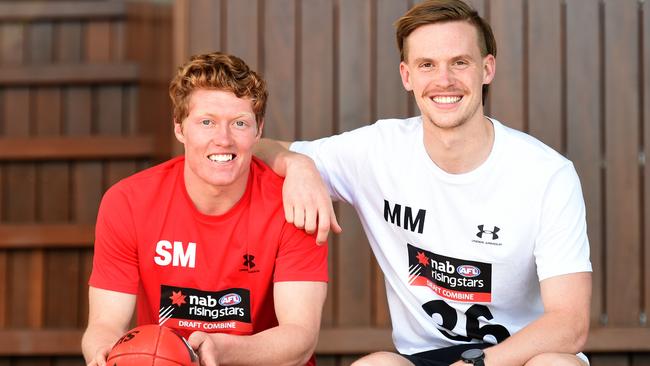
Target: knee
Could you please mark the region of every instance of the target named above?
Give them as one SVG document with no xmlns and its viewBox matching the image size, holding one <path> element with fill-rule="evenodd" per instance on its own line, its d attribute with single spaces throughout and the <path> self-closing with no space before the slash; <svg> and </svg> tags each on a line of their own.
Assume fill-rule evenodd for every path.
<svg viewBox="0 0 650 366">
<path fill-rule="evenodd" d="M 398 355 L 390 352 L 385 352 L 376 352 L 363 357 L 356 361 L 351 364 L 351 366 L 389 366 L 396 365 L 395 360 L 396 357 L 402 358 Z M 406 359 L 403 360 L 406 361 Z"/>
<path fill-rule="evenodd" d="M 546 366 L 550 365 L 557 366 L 584 366 L 588 365 L 575 355 L 559 353 L 544 353 L 536 356 L 530 359 L 524 366 Z"/>
</svg>

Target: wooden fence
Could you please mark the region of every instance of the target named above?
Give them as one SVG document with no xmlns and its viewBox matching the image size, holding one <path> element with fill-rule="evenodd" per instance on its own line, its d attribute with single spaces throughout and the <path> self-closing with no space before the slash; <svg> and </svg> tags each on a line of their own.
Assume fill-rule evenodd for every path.
<svg viewBox="0 0 650 366">
<path fill-rule="evenodd" d="M 175 0 L 172 7 L 141 5 L 134 8 L 114 1 L 40 2 L 40 8 L 20 2 L 0 2 L 0 365 L 80 365 L 78 339 L 86 319 L 86 281 L 90 266 L 93 221 L 101 193 L 117 179 L 180 150 L 171 143 L 169 113 L 160 109 L 172 67 L 198 52 L 221 50 L 239 55 L 267 78 L 270 91 L 265 136 L 291 140 L 316 138 L 362 126 L 380 118 L 416 115 L 417 109 L 401 85 L 392 23 L 416 1 L 412 0 Z M 650 366 L 650 243 L 650 173 L 645 156 L 650 144 L 650 3 L 636 0 L 474 0 L 470 1 L 492 24 L 498 41 L 497 74 L 488 99 L 487 112 L 508 125 L 531 133 L 573 160 L 580 175 L 588 211 L 588 226 L 594 269 L 594 291 L 591 311 L 592 329 L 588 347 L 593 366 Z M 331 242 L 330 266 L 332 277 L 318 350 L 319 365 L 349 365 L 359 354 L 392 347 L 383 281 L 353 209 L 342 205 L 337 208 L 345 231 Z"/>
</svg>

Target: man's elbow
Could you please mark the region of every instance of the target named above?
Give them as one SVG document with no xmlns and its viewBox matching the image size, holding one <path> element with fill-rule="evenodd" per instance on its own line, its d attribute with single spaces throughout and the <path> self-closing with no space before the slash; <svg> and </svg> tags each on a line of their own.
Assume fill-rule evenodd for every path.
<svg viewBox="0 0 650 366">
<path fill-rule="evenodd" d="M 315 351 L 316 346 L 318 339 L 318 331 L 315 332 L 304 329 L 304 336 L 296 337 L 294 345 L 296 346 L 295 351 L 296 349 L 295 356 L 284 365 L 286 366 L 304 366 L 311 358 Z"/>
<path fill-rule="evenodd" d="M 573 318 L 574 322 L 568 323 L 571 328 L 570 339 L 568 339 L 566 344 L 569 346 L 568 353 L 577 353 L 582 352 L 586 344 L 588 338 L 589 332 L 589 316 L 581 316 Z M 576 321 L 574 320 L 578 317 L 580 320 Z"/>
</svg>

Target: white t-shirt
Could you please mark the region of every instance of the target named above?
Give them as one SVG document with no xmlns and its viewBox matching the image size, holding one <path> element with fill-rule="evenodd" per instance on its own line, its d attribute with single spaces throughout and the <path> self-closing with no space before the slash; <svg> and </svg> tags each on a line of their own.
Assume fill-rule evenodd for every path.
<svg viewBox="0 0 650 366">
<path fill-rule="evenodd" d="M 585 219 L 585 208 L 578 177 L 571 162 L 533 137 L 509 128 L 494 120 L 495 141 L 489 157 L 480 167 L 466 174 L 449 174 L 438 167 L 427 155 L 423 142 L 422 118 L 416 117 L 404 120 L 380 120 L 374 124 L 335 136 L 310 142 L 295 142 L 290 148 L 313 158 L 333 197 L 348 202 L 356 208 L 373 251 L 384 274 L 396 348 L 402 353 L 410 354 L 453 345 L 482 341 L 497 343 L 519 330 L 543 313 L 539 281 L 562 274 L 591 271 Z"/>
</svg>

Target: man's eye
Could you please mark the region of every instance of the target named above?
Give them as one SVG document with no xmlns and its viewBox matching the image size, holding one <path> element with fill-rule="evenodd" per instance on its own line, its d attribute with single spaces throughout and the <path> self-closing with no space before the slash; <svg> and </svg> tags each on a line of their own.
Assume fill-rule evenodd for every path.
<svg viewBox="0 0 650 366">
<path fill-rule="evenodd" d="M 430 68 L 432 67 L 432 63 L 428 62 L 426 63 L 421 64 L 421 67 L 426 68 Z"/>
<path fill-rule="evenodd" d="M 200 122 L 200 123 L 205 126 L 209 126 L 212 122 L 212 121 L 208 119 L 205 119 Z"/>
<path fill-rule="evenodd" d="M 244 127 L 246 126 L 246 122 L 239 120 L 237 121 L 234 122 L 234 123 L 236 127 Z"/>
</svg>

